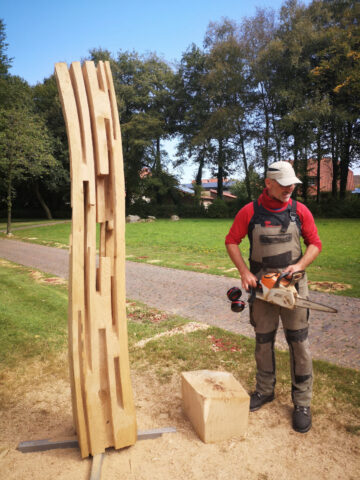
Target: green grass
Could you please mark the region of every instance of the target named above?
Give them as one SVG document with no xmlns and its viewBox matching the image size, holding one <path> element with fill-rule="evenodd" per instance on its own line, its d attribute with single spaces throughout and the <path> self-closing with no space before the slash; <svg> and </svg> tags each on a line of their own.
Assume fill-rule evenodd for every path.
<svg viewBox="0 0 360 480">
<path fill-rule="evenodd" d="M 6 408 L 14 391 L 17 396 L 22 395 L 18 388 L 32 388 L 33 374 L 28 374 L 35 362 L 45 364 L 53 357 L 53 368 L 47 370 L 47 375 L 67 375 L 66 349 L 67 335 L 66 327 L 67 294 L 65 286 L 39 283 L 30 276 L 31 270 L 2 261 L 0 265 L 0 279 L 4 287 L 0 293 L 0 403 Z M 156 338 L 152 338 L 159 333 L 184 325 L 188 321 L 180 317 L 171 316 L 130 300 L 127 306 L 128 314 L 128 333 L 131 370 L 145 373 L 151 368 L 162 382 L 167 382 L 172 375 L 185 371 L 204 369 L 223 370 L 233 373 L 247 390 L 253 389 L 255 379 L 254 340 L 212 326 L 207 330 Z M 313 412 L 333 418 L 342 418 L 342 413 L 346 410 L 346 421 L 339 421 L 339 427 L 354 435 L 359 435 L 360 425 L 360 372 L 319 361 L 314 361 L 315 382 L 314 387 Z M 276 395 L 279 401 L 290 404 L 290 373 L 288 352 L 276 351 L 277 371 Z M 142 339 L 151 339 L 143 348 L 136 345 Z M 46 381 L 46 376 L 42 375 L 37 382 Z M 215 352 L 214 343 L 218 348 Z"/>
<path fill-rule="evenodd" d="M 69 223 L 61 223 L 53 225 L 29 228 L 22 230 L 12 230 L 12 238 L 28 242 L 33 243 L 61 248 L 68 248 L 71 228 L 71 222 Z M 6 234 L 0 234 L 4 239 Z"/>
<path fill-rule="evenodd" d="M 227 255 L 224 245 L 224 239 L 232 223 L 231 219 L 183 219 L 177 222 L 172 222 L 168 220 L 158 220 L 152 223 L 135 223 L 126 225 L 126 244 L 127 258 L 132 261 L 149 262 L 162 266 L 179 269 L 196 271 L 233 277 L 237 278 L 238 274 Z M 320 219 L 316 221 L 323 246 L 323 251 L 307 271 L 310 280 L 319 282 L 328 281 L 351 285 L 351 288 L 333 293 L 360 298 L 360 219 Z M 14 238 L 37 243 L 64 248 L 68 247 L 71 224 L 59 224 L 54 226 L 47 226 L 24 230 L 14 231 Z M 248 258 L 249 243 L 247 237 L 240 245 L 244 258 Z"/>
<path fill-rule="evenodd" d="M 13 366 L 18 363 L 34 357 L 44 358 L 63 349 L 66 343 L 67 327 L 67 302 L 68 294 L 65 286 L 54 288 L 53 285 L 35 282 L 30 275 L 31 270 L 16 265 L 8 266 L 2 262 L 0 266 L 0 365 Z"/>
<path fill-rule="evenodd" d="M 322 252 L 316 260 L 308 269 L 308 273 L 311 280 L 317 281 L 326 280 L 351 284 L 353 289 L 344 291 L 344 295 L 360 297 L 360 219 L 319 219 L 316 222 L 323 247 Z"/>
<path fill-rule="evenodd" d="M 68 221 L 69 220 L 61 220 L 35 219 L 31 220 L 27 219 L 16 219 L 12 221 L 12 229 L 17 229 L 15 228 L 21 227 L 38 224 L 49 223 L 55 223 L 59 222 Z M 7 221 L 3 219 L 0 219 L 0 231 L 6 229 L 7 225 Z"/>
</svg>

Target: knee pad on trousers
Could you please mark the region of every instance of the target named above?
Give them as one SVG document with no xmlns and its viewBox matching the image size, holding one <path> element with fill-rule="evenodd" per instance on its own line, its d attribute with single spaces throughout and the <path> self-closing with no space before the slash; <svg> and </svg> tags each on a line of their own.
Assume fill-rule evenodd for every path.
<svg viewBox="0 0 360 480">
<path fill-rule="evenodd" d="M 308 337 L 308 328 L 304 328 L 297 330 L 285 330 L 285 336 L 291 352 L 293 367 L 293 371 L 295 384 L 302 384 L 307 381 L 312 377 L 312 362 Z"/>
<path fill-rule="evenodd" d="M 257 366 L 257 369 L 268 373 L 275 374 L 275 363 L 274 346 L 275 338 L 277 330 L 267 333 L 256 333 L 256 349 L 255 354 Z"/>
<path fill-rule="evenodd" d="M 308 337 L 308 327 L 305 328 L 297 330 L 284 329 L 285 331 L 285 336 L 288 343 L 289 344 L 295 342 L 301 342 L 305 341 Z"/>
</svg>

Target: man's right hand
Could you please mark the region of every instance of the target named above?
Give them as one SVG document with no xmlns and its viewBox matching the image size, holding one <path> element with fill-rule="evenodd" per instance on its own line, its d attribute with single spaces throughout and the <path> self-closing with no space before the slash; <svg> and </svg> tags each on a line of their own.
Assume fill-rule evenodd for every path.
<svg viewBox="0 0 360 480">
<path fill-rule="evenodd" d="M 256 288 L 257 284 L 257 278 L 251 273 L 242 257 L 239 247 L 235 244 L 227 244 L 226 247 L 229 256 L 234 264 L 237 268 L 241 277 L 242 287 L 248 292 L 252 286 L 253 287 Z"/>
<path fill-rule="evenodd" d="M 240 273 L 242 286 L 247 292 L 249 292 L 251 287 L 256 288 L 257 284 L 257 277 L 248 270 L 245 270 Z"/>
</svg>

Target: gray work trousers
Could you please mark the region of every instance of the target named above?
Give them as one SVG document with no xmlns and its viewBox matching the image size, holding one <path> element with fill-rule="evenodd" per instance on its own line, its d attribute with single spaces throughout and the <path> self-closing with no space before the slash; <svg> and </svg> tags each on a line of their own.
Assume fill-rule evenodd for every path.
<svg viewBox="0 0 360 480">
<path fill-rule="evenodd" d="M 255 356 L 257 369 L 256 380 L 256 389 L 260 394 L 269 395 L 273 393 L 276 381 L 276 371 L 274 345 L 280 317 L 282 322 L 286 339 L 289 346 L 292 384 L 292 400 L 295 405 L 304 406 L 310 406 L 311 401 L 313 380 L 312 361 L 308 337 L 308 309 L 296 308 L 292 310 L 277 306 L 261 300 L 255 299 L 250 309 L 250 320 L 255 329 L 256 337 L 256 345 Z"/>
</svg>

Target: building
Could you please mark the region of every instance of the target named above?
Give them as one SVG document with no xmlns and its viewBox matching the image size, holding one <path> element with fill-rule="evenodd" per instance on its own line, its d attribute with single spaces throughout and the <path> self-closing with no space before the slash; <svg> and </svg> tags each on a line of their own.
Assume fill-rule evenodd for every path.
<svg viewBox="0 0 360 480">
<path fill-rule="evenodd" d="M 211 179 L 203 179 L 202 182 L 201 203 L 206 209 L 217 197 L 217 181 L 216 177 Z M 230 193 L 230 187 L 236 182 L 233 180 L 223 179 L 223 201 L 229 202 L 235 200 L 236 196 Z M 184 184 L 179 186 L 179 190 L 183 192 L 183 193 L 192 197 L 194 196 L 194 188 L 193 186 L 195 182 L 190 183 L 192 184 Z"/>
<path fill-rule="evenodd" d="M 355 188 L 360 188 L 360 175 L 354 175 L 354 182 Z"/>
<path fill-rule="evenodd" d="M 331 192 L 332 190 L 333 168 L 332 159 L 326 157 L 321 160 L 320 167 L 320 192 Z M 316 159 L 309 159 L 307 173 L 308 171 L 308 196 L 315 196 L 317 193 L 317 175 L 318 165 Z M 352 191 L 355 189 L 354 176 L 353 172 L 349 169 L 348 173 L 346 191 Z M 340 186 L 340 181 L 338 179 L 338 190 Z"/>
</svg>

